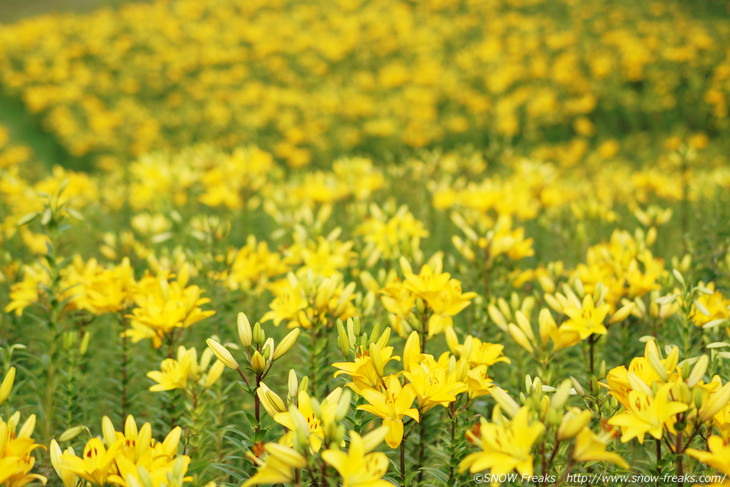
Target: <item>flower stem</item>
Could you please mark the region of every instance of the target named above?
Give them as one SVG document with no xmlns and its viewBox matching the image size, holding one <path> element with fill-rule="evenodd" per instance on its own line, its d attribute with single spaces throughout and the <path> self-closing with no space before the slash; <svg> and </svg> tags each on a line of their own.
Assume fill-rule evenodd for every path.
<svg viewBox="0 0 730 487">
<path fill-rule="evenodd" d="M 679 487 L 683 487 L 683 472 L 684 474 L 682 449 L 683 443 L 683 433 L 680 429 L 677 439 L 676 447 L 677 459 L 677 477 L 678 475 L 677 486 Z"/>
<path fill-rule="evenodd" d="M 405 464 L 405 436 L 400 445 L 400 471 L 403 483 L 403 487 L 407 487 L 406 473 Z"/>
<path fill-rule="evenodd" d="M 657 475 L 661 477 L 661 464 L 662 454 L 661 443 L 661 439 L 655 439 L 656 449 L 656 463 Z"/>
</svg>

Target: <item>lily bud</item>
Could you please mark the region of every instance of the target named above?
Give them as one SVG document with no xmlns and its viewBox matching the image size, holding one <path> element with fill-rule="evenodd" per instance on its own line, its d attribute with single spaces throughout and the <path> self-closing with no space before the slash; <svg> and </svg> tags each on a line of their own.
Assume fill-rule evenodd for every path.
<svg viewBox="0 0 730 487">
<path fill-rule="evenodd" d="M 12 388 L 16 374 L 16 367 L 11 367 L 3 380 L 2 384 L 0 386 L 0 405 L 6 401 L 12 389 Z"/>
<path fill-rule="evenodd" d="M 418 332 L 414 331 L 409 336 L 404 347 L 403 360 L 403 367 L 405 371 L 409 371 L 411 367 L 417 365 L 420 361 L 421 352 Z"/>
<path fill-rule="evenodd" d="M 17 438 L 30 438 L 35 428 L 36 422 L 36 415 L 32 413 L 27 419 L 17 434 Z"/>
<path fill-rule="evenodd" d="M 534 350 L 529 340 L 523 331 L 517 326 L 511 323 L 508 326 L 508 331 L 517 344 L 519 345 L 530 353 L 533 353 Z"/>
<path fill-rule="evenodd" d="M 225 366 L 220 360 L 216 360 L 216 362 L 212 365 L 207 374 L 205 379 L 204 386 L 206 389 L 214 385 L 221 376 Z"/>
<path fill-rule="evenodd" d="M 266 338 L 265 334 L 260 324 L 261 323 L 256 322 L 253 328 L 253 344 L 257 347 L 261 346 L 265 342 Z"/>
<path fill-rule="evenodd" d="M 557 325 L 549 310 L 546 308 L 541 308 L 538 319 L 540 339 L 543 347 L 547 345 L 551 336 L 557 329 Z"/>
<path fill-rule="evenodd" d="M 289 467 L 298 468 L 303 468 L 307 466 L 305 457 L 302 456 L 297 450 L 278 443 L 269 442 L 265 444 L 265 449 L 270 455 Z M 308 434 L 308 427 L 307 432 Z"/>
<path fill-rule="evenodd" d="M 489 305 L 488 309 L 488 313 L 492 321 L 501 329 L 506 330 L 507 326 L 507 322 L 504 316 L 497 307 L 493 305 Z"/>
<path fill-rule="evenodd" d="M 300 391 L 298 392 L 305 391 L 305 393 L 308 389 L 309 380 L 308 376 L 304 376 L 300 381 L 298 390 Z"/>
<path fill-rule="evenodd" d="M 352 320 L 353 324 L 353 332 L 354 336 L 356 336 L 360 335 L 361 325 L 360 317 L 359 316 L 355 316 Z"/>
<path fill-rule="evenodd" d="M 472 336 L 468 335 L 465 339 L 462 348 L 460 356 L 466 360 L 470 360 L 472 353 L 474 345 L 474 340 Z"/>
<path fill-rule="evenodd" d="M 104 442 L 109 448 L 116 440 L 116 431 L 112 422 L 109 417 L 105 416 L 102 419 L 102 433 Z"/>
<path fill-rule="evenodd" d="M 591 412 L 586 410 L 581 410 L 578 408 L 569 408 L 563 417 L 558 430 L 557 436 L 560 441 L 572 438 L 582 431 L 589 423 L 591 419 Z"/>
<path fill-rule="evenodd" d="M 245 313 L 239 311 L 237 318 L 237 327 L 238 331 L 239 339 L 241 343 L 244 347 L 248 347 L 252 345 L 253 339 L 253 334 L 251 326 L 249 321 Z"/>
<path fill-rule="evenodd" d="M 369 349 L 370 358 L 372 362 L 376 372 L 379 377 L 383 377 L 384 373 L 384 365 L 379 350 L 374 343 L 371 343 Z"/>
<path fill-rule="evenodd" d="M 72 427 L 63 432 L 60 436 L 58 441 L 64 442 L 69 441 L 73 439 L 86 429 L 87 427 L 79 425 L 79 426 Z"/>
<path fill-rule="evenodd" d="M 273 360 L 277 360 L 291 349 L 296 341 L 300 333 L 300 328 L 296 328 L 286 335 L 275 349 L 273 356 Z"/>
<path fill-rule="evenodd" d="M 341 352 L 346 358 L 350 356 L 350 344 L 347 338 L 347 335 L 343 327 L 343 333 L 339 333 L 339 328 L 338 330 L 337 345 Z"/>
<path fill-rule="evenodd" d="M 583 388 L 579 382 L 572 376 L 571 375 L 570 380 L 572 385 L 577 394 L 582 398 L 586 396 L 585 390 Z"/>
<path fill-rule="evenodd" d="M 633 302 L 629 302 L 629 303 L 625 305 L 619 309 L 611 316 L 609 320 L 609 324 L 613 324 L 624 320 L 632 313 L 635 308 L 635 304 Z"/>
<path fill-rule="evenodd" d="M 251 358 L 251 366 L 255 373 L 260 374 L 265 370 L 266 366 L 266 360 L 262 354 L 258 351 L 255 351 Z"/>
<path fill-rule="evenodd" d="M 262 356 L 263 354 L 264 359 L 269 360 L 271 357 L 274 351 L 274 341 L 272 337 L 268 337 L 270 338 L 267 338 L 261 350 Z"/>
<path fill-rule="evenodd" d="M 79 352 L 80 356 L 84 356 L 86 354 L 90 341 L 91 335 L 88 331 L 86 332 L 85 332 L 82 338 L 79 348 Z"/>
<path fill-rule="evenodd" d="M 352 395 L 350 390 L 346 389 L 342 394 L 338 403 L 338 406 L 335 413 L 335 417 L 337 422 L 342 421 L 347 415 L 350 409 L 351 405 L 351 399 Z"/>
<path fill-rule="evenodd" d="M 564 406 L 567 401 L 570 394 L 571 384 L 571 380 L 567 379 L 560 384 L 555 392 L 551 398 L 550 406 L 555 409 L 560 409 Z"/>
<path fill-rule="evenodd" d="M 708 367 L 709 359 L 707 355 L 701 355 L 695 364 L 690 374 L 687 379 L 687 384 L 689 387 L 693 387 L 701 380 L 705 373 Z"/>
<path fill-rule="evenodd" d="M 258 389 L 255 391 L 260 400 L 262 405 L 269 415 L 273 417 L 279 413 L 285 412 L 286 408 L 281 398 L 262 382 L 261 382 Z"/>
<path fill-rule="evenodd" d="M 511 397 L 502 389 L 498 387 L 494 387 L 491 391 L 492 395 L 499 406 L 508 414 L 512 417 L 516 416 L 520 408 L 516 401 Z"/>
<path fill-rule="evenodd" d="M 445 331 L 445 336 L 448 348 L 454 355 L 460 356 L 461 354 L 459 351 L 459 341 L 456 333 L 453 327 L 447 327 Z"/>
<path fill-rule="evenodd" d="M 651 366 L 660 378 L 662 381 L 666 382 L 668 379 L 668 374 L 660 358 L 658 349 L 655 341 L 652 339 L 646 342 L 646 350 L 645 354 Z"/>
<path fill-rule="evenodd" d="M 288 377 L 288 398 L 296 398 L 298 393 L 298 381 L 296 373 L 294 369 L 290 369 Z"/>
<path fill-rule="evenodd" d="M 700 409 L 699 414 L 702 421 L 706 421 L 708 420 L 727 405 L 730 400 L 730 382 L 728 382 L 718 391 L 713 394 L 711 394 Z"/>
<path fill-rule="evenodd" d="M 218 359 L 227 367 L 237 370 L 240 368 L 239 365 L 230 352 L 227 348 L 218 342 L 210 338 L 207 338 L 206 342 L 208 346 Z"/>
</svg>

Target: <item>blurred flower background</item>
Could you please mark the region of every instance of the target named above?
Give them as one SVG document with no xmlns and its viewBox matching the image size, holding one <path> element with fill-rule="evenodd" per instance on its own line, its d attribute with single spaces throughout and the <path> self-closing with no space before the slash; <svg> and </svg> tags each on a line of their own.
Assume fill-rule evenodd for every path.
<svg viewBox="0 0 730 487">
<path fill-rule="evenodd" d="M 480 472 L 495 486 L 514 473 L 523 484 L 568 485 L 574 474 L 603 475 L 650 476 L 656 485 L 730 484 L 730 255 L 730 118 L 730 3 L 716 1 L 484 0 L 110 0 L 3 1 L 0 11 L 0 485 L 236 486 L 265 484 L 383 486 L 466 485 Z"/>
</svg>

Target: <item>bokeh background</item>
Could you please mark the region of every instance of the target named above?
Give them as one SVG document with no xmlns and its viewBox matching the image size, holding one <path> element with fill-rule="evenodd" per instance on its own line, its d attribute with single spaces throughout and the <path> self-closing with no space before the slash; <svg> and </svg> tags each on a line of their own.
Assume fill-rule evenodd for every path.
<svg viewBox="0 0 730 487">
<path fill-rule="evenodd" d="M 457 353 L 443 331 L 482 340 L 494 360 L 502 351 L 511 363 L 492 361 L 478 373 L 538 409 L 551 387 L 573 376 L 593 399 L 571 396 L 571 406 L 592 408 L 588 430 L 601 433 L 600 447 L 614 451 L 631 464 L 580 463 L 574 472 L 674 473 L 680 457 L 686 472 L 716 472 L 695 457 L 665 454 L 663 460 L 635 441 L 620 442 L 607 423 L 622 407 L 599 383 L 610 369 L 645 360 L 641 336 L 654 336 L 663 355 L 676 344 L 685 372 L 706 353 L 704 381 L 693 380 L 687 406 L 695 409 L 730 376 L 730 231 L 730 2 L 718 0 L 165 0 L 129 2 L 118 0 L 0 0 L 0 353 L 0 379 L 17 366 L 15 388 L 0 413 L 38 416 L 33 440 L 45 446 L 77 426 L 83 432 L 60 441 L 80 454 L 106 414 L 119 430 L 128 412 L 152 424 L 157 439 L 182 424 L 194 485 L 238 486 L 257 472 L 249 454 L 278 439 L 281 429 L 267 415 L 254 433 L 253 398 L 230 369 L 204 389 L 198 376 L 173 391 L 151 391 L 151 373 L 184 346 L 202 356 L 212 335 L 231 348 L 245 368 L 250 361 L 237 332 L 237 313 L 243 311 L 279 343 L 290 325 L 303 330 L 295 349 L 273 368 L 265 383 L 285 398 L 288 372 L 321 378 L 311 393 L 321 398 L 335 385 L 345 387 L 346 377 L 332 378 L 332 363 L 353 358 L 340 352 L 335 320 L 362 317 L 362 334 L 391 325 L 394 354 L 400 354 L 410 330 L 423 330 L 432 317 L 440 328 L 428 338 L 428 353 Z M 477 449 L 465 436 L 496 404 L 481 382 L 473 402 L 459 395 L 465 413 L 452 423 L 445 407 L 433 407 L 404 452 L 417 486 L 470 484 L 470 473 L 458 474 L 458 464 Z M 730 405 L 701 429 L 730 445 Z M 556 294 L 571 295 L 572 315 L 590 314 L 581 326 L 600 324 L 578 336 Z M 35 470 L 60 486 L 46 450 L 37 449 Z M 381 420 L 352 409 L 347 423 L 364 431 Z M 569 448 L 555 446 L 556 472 L 574 467 Z M 553 335 L 539 333 L 538 315 L 556 320 Z M 380 447 L 391 459 L 389 478 L 398 478 L 398 451 Z M 404 281 L 438 283 L 417 297 Z M 707 443 L 695 434 L 678 442 L 704 449 Z"/>
</svg>

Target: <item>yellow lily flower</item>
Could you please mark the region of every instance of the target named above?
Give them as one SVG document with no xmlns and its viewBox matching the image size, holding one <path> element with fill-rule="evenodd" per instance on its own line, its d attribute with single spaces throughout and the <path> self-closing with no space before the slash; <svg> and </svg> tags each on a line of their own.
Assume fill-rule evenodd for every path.
<svg viewBox="0 0 730 487">
<path fill-rule="evenodd" d="M 381 375 L 378 370 L 369 351 L 364 351 L 356 357 L 353 362 L 336 362 L 331 365 L 340 370 L 334 373 L 335 378 L 345 373 L 351 376 L 357 388 L 373 388 L 378 387 L 381 383 Z M 379 347 L 376 345 L 375 350 L 378 355 L 379 363 L 384 367 L 392 360 L 400 360 L 399 356 L 392 356 L 393 350 L 393 346 Z"/>
<path fill-rule="evenodd" d="M 157 277 L 149 276 L 142 279 L 134 293 L 134 300 L 137 306 L 128 317 L 131 319 L 131 328 L 125 331 L 125 335 L 131 338 L 135 343 L 148 338 L 152 338 L 154 348 L 159 348 L 165 336 L 178 328 L 186 328 L 214 314 L 215 310 L 205 311 L 199 307 L 211 301 L 200 296 L 204 292 L 196 285 L 187 286 L 189 271 L 185 264 L 175 281 L 170 282 L 166 275 Z"/>
<path fill-rule="evenodd" d="M 461 463 L 459 469 L 461 473 L 468 470 L 472 473 L 483 471 L 489 469 L 492 475 L 505 474 L 515 469 L 522 475 L 533 475 L 533 458 L 530 452 L 533 445 L 546 429 L 542 423 L 530 421 L 530 409 L 525 406 L 519 410 L 512 420 L 499 424 L 483 422 L 480 429 L 480 434 L 477 438 L 471 432 L 467 434 L 480 446 L 482 451 L 468 455 Z"/>
<path fill-rule="evenodd" d="M 588 428 L 585 428 L 578 433 L 576 438 L 573 456 L 575 460 L 580 462 L 593 461 L 608 461 L 628 470 L 629 464 L 621 458 L 618 454 L 606 451 L 606 443 Z"/>
<path fill-rule="evenodd" d="M 88 441 L 85 447 L 81 458 L 69 453 L 62 454 L 60 458 L 60 467 L 63 471 L 70 472 L 85 480 L 86 480 L 97 486 L 103 486 L 107 483 L 109 476 L 114 474 L 113 466 L 116 455 L 122 447 L 124 440 L 120 438 L 115 441 L 107 451 L 101 439 L 95 437 Z"/>
<path fill-rule="evenodd" d="M 730 475 L 730 444 L 726 444 L 720 436 L 711 436 L 707 442 L 709 451 L 703 451 L 690 448 L 685 450 L 687 454 L 712 467 L 717 469 L 727 475 Z"/>
<path fill-rule="evenodd" d="M 42 448 L 42 445 L 36 443 L 30 436 L 34 422 L 34 416 L 30 417 L 16 436 L 17 423 L 20 417 L 19 413 L 15 413 L 6 423 L 0 416 L 0 485 L 8 487 L 20 487 L 35 480 L 40 480 L 45 486 L 46 478 L 42 475 L 30 473 L 35 463 L 35 458 L 31 455 L 32 451 L 38 448 Z"/>
<path fill-rule="evenodd" d="M 165 391 L 175 389 L 188 390 L 188 381 L 199 384 L 206 388 L 212 386 L 221 375 L 225 366 L 222 361 L 216 360 L 206 373 L 214 355 L 210 348 L 206 348 L 201 355 L 200 363 L 197 358 L 197 352 L 195 348 L 186 349 L 181 345 L 177 351 L 177 359 L 166 359 L 161 362 L 160 370 L 148 372 L 146 376 L 158 383 L 149 387 L 149 391 Z"/>
<path fill-rule="evenodd" d="M 253 456 L 254 461 L 260 465 L 258 472 L 244 483 L 241 487 L 248 487 L 252 485 L 269 484 L 290 483 L 294 481 L 295 475 L 295 469 L 304 468 L 307 464 L 305 457 L 292 448 L 278 443 L 267 443 L 264 447 L 268 455 L 264 462 Z"/>
<path fill-rule="evenodd" d="M 357 432 L 351 431 L 349 449 L 348 453 L 331 449 L 322 452 L 322 458 L 336 469 L 342 478 L 342 487 L 392 487 L 392 483 L 382 479 L 387 472 L 389 464 L 387 456 L 381 452 L 369 452 L 382 441 L 386 434 L 386 428 L 382 427 L 371 432 L 363 438 Z"/>
<path fill-rule="evenodd" d="M 384 378 L 385 388 L 383 392 L 371 388 L 358 391 L 370 404 L 358 406 L 358 409 L 367 411 L 383 419 L 383 426 L 388 427 L 388 434 L 385 439 L 387 444 L 392 448 L 397 448 L 401 443 L 404 431 L 403 419 L 406 415 L 419 422 L 419 414 L 417 409 L 411 407 L 416 396 L 413 386 L 409 384 L 402 386 L 398 378 L 394 374 Z"/>
<path fill-rule="evenodd" d="M 676 415 L 688 409 L 688 404 L 668 400 L 671 384 L 666 384 L 657 390 L 653 397 L 647 391 L 639 389 L 629 391 L 628 396 L 628 405 L 625 412 L 617 415 L 608 420 L 608 424 L 621 427 L 622 434 L 621 441 L 625 443 L 636 437 L 643 444 L 645 434 L 648 433 L 656 439 L 661 439 L 665 426 L 670 432 L 675 433 L 674 426 Z"/>
<path fill-rule="evenodd" d="M 16 368 L 11 366 L 0 385 L 0 406 L 4 403 L 10 395 L 16 374 Z"/>
<path fill-rule="evenodd" d="M 564 307 L 563 311 L 570 319 L 561 325 L 561 328 L 565 327 L 566 330 L 572 330 L 578 332 L 581 340 L 585 339 L 592 334 L 606 334 L 607 330 L 604 325 L 603 322 L 610 309 L 610 305 L 606 304 L 595 307 L 593 299 L 591 295 L 586 295 L 583 299 L 582 307 L 568 306 Z"/>
<path fill-rule="evenodd" d="M 423 413 L 438 405 L 446 407 L 452 402 L 456 400 L 456 395 L 467 390 L 467 386 L 463 382 L 456 380 L 455 374 L 449 373 L 447 367 L 436 363 L 431 366 L 424 362 L 419 366 L 414 367 L 409 371 L 404 372 L 404 376 L 412 383 L 418 399 L 419 410 Z"/>
<path fill-rule="evenodd" d="M 309 432 L 309 436 L 310 448 L 312 452 L 318 452 L 324 439 L 326 425 L 335 420 L 335 414 L 338 406 L 338 402 L 342 393 L 342 389 L 337 388 L 320 403 L 321 417 L 317 416 L 313 408 L 311 399 L 305 390 L 300 390 L 298 394 L 297 408 L 306 421 Z M 291 412 L 288 411 L 275 414 L 274 420 L 290 431 L 283 437 L 282 442 L 291 445 L 293 438 L 292 432 L 297 428 Z"/>
<path fill-rule="evenodd" d="M 475 367 L 468 371 L 465 379 L 469 398 L 472 399 L 489 394 L 494 385 L 487 372 L 487 365 L 481 365 L 476 367 Z"/>
<path fill-rule="evenodd" d="M 51 461 L 53 468 L 61 479 L 65 487 L 73 487 L 77 485 L 78 481 L 78 477 L 71 471 L 64 468 L 61 463 L 60 458 L 64 453 L 75 456 L 74 449 L 70 447 L 63 453 L 55 439 L 52 440 L 49 448 Z"/>
</svg>

